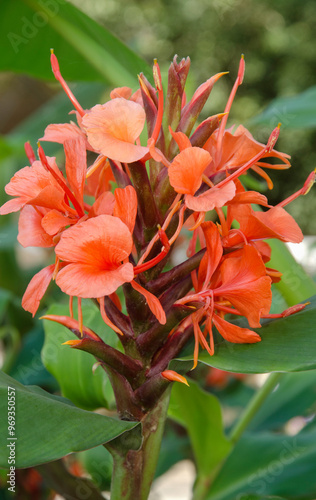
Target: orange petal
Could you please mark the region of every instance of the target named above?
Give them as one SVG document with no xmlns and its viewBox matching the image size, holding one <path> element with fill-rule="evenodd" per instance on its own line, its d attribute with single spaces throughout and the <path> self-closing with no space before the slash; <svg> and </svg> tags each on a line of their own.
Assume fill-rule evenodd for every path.
<svg viewBox="0 0 316 500">
<path fill-rule="evenodd" d="M 30 282 L 23 296 L 22 301 L 22 307 L 28 312 L 32 313 L 33 317 L 36 313 L 42 298 L 45 293 L 52 278 L 55 266 L 54 264 L 44 268 L 33 277 Z"/>
<path fill-rule="evenodd" d="M 85 141 L 83 137 L 78 136 L 78 138 L 66 140 L 64 143 L 65 156 L 66 160 L 65 165 L 67 178 L 72 191 L 80 205 L 83 206 L 83 195 L 86 176 L 87 167 L 86 158 L 86 148 Z"/>
<path fill-rule="evenodd" d="M 161 373 L 162 377 L 172 382 L 174 381 L 182 383 L 188 386 L 189 388 L 189 385 L 185 377 L 179 374 L 172 370 L 166 370 Z"/>
<path fill-rule="evenodd" d="M 226 340 L 233 343 L 256 343 L 261 341 L 260 336 L 255 332 L 251 330 L 246 328 L 242 328 L 238 326 L 228 322 L 219 316 L 214 314 L 213 318 L 213 322 L 219 332 L 222 336 Z"/>
<path fill-rule="evenodd" d="M 72 263 L 65 266 L 58 274 L 56 279 L 56 283 L 61 289 L 66 294 L 83 298 L 96 298 L 112 294 L 122 285 L 127 282 L 131 282 L 134 277 L 134 271 L 131 263 L 122 264 L 121 266 L 113 270 L 103 270 L 90 264 Z"/>
<path fill-rule="evenodd" d="M 46 127 L 45 132 L 43 137 L 38 140 L 43 141 L 55 142 L 63 144 L 66 141 L 70 139 L 75 139 L 81 136 L 86 142 L 86 137 L 84 133 L 76 124 L 72 123 L 67 123 L 63 124 L 51 124 Z"/>
<path fill-rule="evenodd" d="M 23 198 L 19 197 L 20 198 L 15 198 L 10 200 L 3 204 L 0 208 L 0 215 L 5 215 L 10 213 L 17 212 L 25 205 L 25 201 Z"/>
<path fill-rule="evenodd" d="M 148 152 L 148 148 L 136 145 L 135 143 L 143 129 L 146 117 L 145 112 L 141 105 L 132 101 L 128 101 L 123 98 L 116 98 L 102 105 L 96 105 L 83 117 L 82 124 L 87 133 L 89 143 L 93 146 L 95 150 L 114 160 L 127 163 L 136 161 L 142 158 Z"/>
<path fill-rule="evenodd" d="M 128 258 L 132 250 L 133 242 L 131 235 L 126 225 L 119 219 L 110 215 L 100 215 L 96 217 L 82 222 L 73 227 L 66 230 L 63 234 L 60 241 L 56 247 L 56 255 L 66 262 L 76 262 L 90 266 L 95 269 L 95 272 L 112 270 L 121 265 L 121 262 Z M 102 293 L 98 295 L 102 297 Z"/>
<path fill-rule="evenodd" d="M 168 170 L 170 183 L 176 192 L 183 194 L 189 194 L 193 195 L 199 188 L 202 182 L 202 174 L 211 161 L 211 155 L 206 151 L 197 147 L 192 147 L 183 150 L 175 157 Z"/>
<path fill-rule="evenodd" d="M 17 238 L 20 244 L 25 247 L 31 246 L 40 247 L 46 248 L 54 246 L 53 236 L 47 234 L 42 225 L 42 221 L 43 217 L 33 206 L 27 205 L 21 210 L 19 221 L 19 233 Z"/>
<path fill-rule="evenodd" d="M 192 146 L 189 138 L 182 132 L 173 132 L 170 126 L 169 129 L 169 130 L 173 138 L 176 142 L 178 145 L 180 152 L 187 148 L 191 148 Z"/>
<path fill-rule="evenodd" d="M 126 86 L 122 87 L 118 87 L 113 89 L 110 94 L 111 99 L 120 98 L 124 98 L 128 100 L 131 97 L 132 93 L 132 89 Z"/>
<path fill-rule="evenodd" d="M 89 212 L 89 217 L 95 217 L 99 215 L 113 215 L 113 211 L 115 202 L 115 198 L 112 192 L 108 191 L 106 191 L 103 193 L 97 198 Z"/>
<path fill-rule="evenodd" d="M 152 312 L 156 317 L 159 322 L 159 323 L 164 324 L 166 323 L 166 316 L 160 302 L 157 297 L 148 291 L 140 285 L 135 281 L 133 280 L 131 284 L 133 288 L 144 296 L 150 309 Z"/>
<path fill-rule="evenodd" d="M 246 316 L 251 327 L 260 327 L 260 319 L 262 315 L 268 314 L 271 306 L 272 297 L 271 286 L 271 279 L 266 276 L 266 270 L 261 258 L 254 247 L 247 245 L 240 253 L 241 257 L 234 257 L 234 252 L 230 257 L 226 258 L 221 266 L 221 271 L 223 284 L 214 291 L 214 296 L 220 296 L 228 299 L 239 312 Z"/>
<path fill-rule="evenodd" d="M 204 212 L 212 210 L 216 207 L 222 207 L 227 202 L 233 198 L 235 194 L 235 185 L 233 181 L 227 182 L 227 184 L 220 188 L 218 188 L 215 186 L 204 193 L 200 195 L 195 197 L 190 195 L 186 195 L 185 199 L 185 203 L 188 208 L 195 211 L 202 211 Z"/>
<path fill-rule="evenodd" d="M 115 202 L 114 206 L 113 215 L 121 219 L 122 222 L 126 224 L 132 235 L 134 229 L 137 212 L 137 197 L 136 192 L 133 186 L 127 186 L 123 189 L 119 188 L 115 189 L 114 196 L 115 194 Z"/>
<path fill-rule="evenodd" d="M 246 205 L 244 206 L 240 205 L 233 208 L 232 215 L 240 224 L 240 229 L 246 236 L 248 240 L 252 240 L 270 238 L 275 238 L 285 242 L 290 242 L 297 243 L 302 241 L 303 235 L 298 225 L 292 216 L 285 211 L 282 207 L 274 207 L 265 212 L 256 212 Z"/>
<path fill-rule="evenodd" d="M 43 228 L 46 233 L 52 236 L 58 233 L 60 229 L 61 229 L 69 225 L 75 224 L 77 221 L 77 219 L 72 219 L 63 215 L 63 214 L 56 210 L 51 210 L 41 219 L 41 224 Z"/>
<path fill-rule="evenodd" d="M 69 340 L 61 344 L 64 345 L 70 345 L 71 347 L 75 347 L 79 345 L 77 344 L 81 344 L 82 340 L 77 339 L 77 340 L 75 339 L 73 340 Z"/>
<path fill-rule="evenodd" d="M 223 253 L 223 249 L 219 232 L 217 227 L 212 221 L 207 221 L 202 224 L 201 227 L 203 231 L 206 243 L 210 270 L 209 268 L 210 279 L 215 271 L 222 257 Z"/>
</svg>

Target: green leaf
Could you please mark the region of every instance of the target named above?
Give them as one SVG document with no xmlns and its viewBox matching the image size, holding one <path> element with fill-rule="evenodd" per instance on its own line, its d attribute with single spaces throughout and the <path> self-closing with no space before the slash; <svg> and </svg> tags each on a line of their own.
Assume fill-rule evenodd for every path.
<svg viewBox="0 0 316 500">
<path fill-rule="evenodd" d="M 288 499 L 295 498 L 305 495 L 312 495 L 307 498 L 315 498 L 316 490 L 315 482 L 316 468 L 316 430 L 310 432 L 302 432 L 296 436 L 292 437 L 270 433 L 250 434 L 245 435 L 236 446 L 213 484 L 205 500 L 230 500 L 234 498 L 245 498 L 240 494 L 252 494 L 267 495 L 280 495 Z"/>
<path fill-rule="evenodd" d="M 62 345 L 65 341 L 78 338 L 65 327 L 57 323 L 50 321 L 44 321 L 45 341 L 42 353 L 42 357 L 43 363 L 46 368 L 57 380 L 60 386 L 63 396 L 67 397 L 78 406 L 85 409 L 95 409 L 101 407 L 108 407 L 112 405 L 114 401 L 113 391 L 109 380 L 103 369 L 99 366 L 93 373 L 92 368 L 96 360 L 93 356 L 88 353 L 74 349 L 67 345 Z M 117 348 L 119 342 L 116 336 L 112 330 L 104 324 L 97 307 L 90 301 L 84 301 L 82 306 L 84 324 L 99 334 L 105 342 Z M 69 310 L 67 306 L 63 305 L 53 305 L 46 314 L 62 315 L 69 315 Z"/>
<path fill-rule="evenodd" d="M 148 69 L 146 63 L 108 31 L 71 4 L 63 0 L 2 0 L 0 6 L 0 43 L 2 50 L 0 69 L 27 73 L 33 76 L 53 80 L 54 78 L 50 67 L 49 54 L 52 46 L 60 62 L 61 71 L 65 79 L 87 81 L 103 80 L 115 86 L 127 85 L 133 87 L 137 81 L 137 74 Z"/>
<path fill-rule="evenodd" d="M 70 401 L 63 398 L 51 395 L 37 386 L 26 387 L 4 373 L 0 371 L 0 411 L 2 416 L 0 427 L 0 467 L 9 468 L 8 459 L 10 451 L 9 444 L 15 457 L 15 467 L 20 468 L 33 466 L 58 459 L 72 452 L 82 451 L 112 440 L 127 431 L 136 427 L 140 423 L 122 421 L 80 409 L 74 406 Z M 8 432 L 8 399 L 13 393 L 15 410 L 15 427 L 14 436 L 17 440 L 10 439 Z"/>
<path fill-rule="evenodd" d="M 193 380 L 190 380 L 190 388 L 180 383 L 175 383 L 172 389 L 170 404 L 168 412 L 169 416 L 174 419 L 186 428 L 190 437 L 196 461 L 198 472 L 201 476 L 206 476 L 222 459 L 226 457 L 231 448 L 230 443 L 224 434 L 220 404 L 215 396 L 202 390 Z"/>
<path fill-rule="evenodd" d="M 260 329 L 253 329 L 261 336 L 262 341 L 255 344 L 236 344 L 230 343 L 221 338 L 215 346 L 215 354 L 211 357 L 204 351 L 200 352 L 199 360 L 204 364 L 228 371 L 242 373 L 292 372 L 316 369 L 316 337 L 315 333 L 316 313 L 316 296 L 309 299 L 310 303 L 304 310 L 285 318 L 266 321 Z M 192 368 L 193 356 L 185 354 L 182 358 L 172 361 L 170 365 L 172 369 L 184 372 Z M 193 353 L 193 346 L 190 351 Z"/>
<path fill-rule="evenodd" d="M 292 97 L 285 97 L 274 99 L 263 112 L 249 121 L 249 125 L 267 125 L 271 128 L 275 127 L 281 121 L 282 126 L 294 129 L 301 129 L 316 128 L 316 85 L 299 94 Z"/>
</svg>

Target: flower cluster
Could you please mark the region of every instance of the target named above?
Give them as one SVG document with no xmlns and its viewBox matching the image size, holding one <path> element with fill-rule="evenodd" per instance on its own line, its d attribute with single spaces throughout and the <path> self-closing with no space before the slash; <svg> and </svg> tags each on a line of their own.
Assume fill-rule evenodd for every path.
<svg viewBox="0 0 316 500">
<path fill-rule="evenodd" d="M 163 90 L 159 66 L 155 60 L 153 70 L 155 87 L 141 74 L 139 78 L 140 88 L 134 93 L 127 87 L 113 89 L 108 102 L 84 111 L 62 77 L 56 56 L 51 53 L 52 70 L 72 102 L 77 123 L 48 125 L 38 147 L 38 161 L 30 145 L 26 143 L 26 151 L 30 164 L 16 173 L 6 187 L 6 193 L 14 197 L 1 207 L 0 214 L 20 211 L 18 241 L 24 246 L 52 247 L 56 260 L 33 277 L 23 297 L 22 306 L 34 315 L 52 278 L 70 300 L 70 317 L 48 317 L 80 333 L 78 341 L 69 341 L 70 345 L 95 353 L 92 343 L 99 344 L 98 358 L 114 368 L 125 363 L 124 376 L 140 373 L 139 381 L 130 382 L 134 391 L 146 385 L 146 381 L 158 374 L 169 380 L 177 378 L 175 373 L 167 369 L 169 363 L 193 334 L 195 339 L 194 367 L 197 363 L 199 346 L 214 354 L 213 325 L 226 341 L 237 343 L 255 343 L 262 339 L 252 328 L 260 328 L 260 319 L 268 318 L 272 299 L 271 284 L 281 279 L 281 273 L 268 267 L 271 250 L 265 239 L 275 238 L 285 242 L 300 242 L 303 236 L 299 227 L 283 207 L 298 196 L 307 193 L 315 179 L 315 172 L 311 173 L 301 189 L 276 206 L 271 206 L 266 197 L 255 191 L 246 191 L 240 178 L 250 170 L 265 179 L 270 189 L 273 185 L 265 169 L 286 169 L 290 167 L 289 156 L 274 149 L 279 133 L 279 127 L 273 130 L 266 144 L 258 143 L 244 126 L 225 128 L 235 94 L 243 79 L 245 63 L 241 57 L 237 78 L 223 112 L 196 123 L 214 85 L 224 73 L 213 76 L 198 88 L 188 103 L 184 89 L 190 65 L 189 59 L 173 60 L 169 70 L 166 96 Z M 101 351 L 102 339 L 82 324 L 80 303 L 82 298 L 97 299 L 104 322 L 120 335 L 126 354 Z M 189 229 L 193 235 L 188 244 L 186 261 L 170 269 L 170 256 Z M 65 169 L 59 169 L 54 158 L 45 156 L 41 143 L 51 141 L 64 145 Z M 234 315 L 246 317 L 250 328 L 243 328 L 230 321 Z M 123 287 L 128 315 L 123 314 L 117 289 Z M 73 318 L 72 297 L 78 297 L 79 321 Z M 284 311 L 283 316 L 298 311 L 303 305 Z M 145 124 L 149 138 L 142 144 L 144 134 Z"/>
</svg>

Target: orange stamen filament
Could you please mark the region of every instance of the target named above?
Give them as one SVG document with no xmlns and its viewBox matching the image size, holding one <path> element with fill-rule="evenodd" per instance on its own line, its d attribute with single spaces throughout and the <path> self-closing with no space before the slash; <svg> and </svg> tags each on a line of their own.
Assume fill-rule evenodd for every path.
<svg viewBox="0 0 316 500">
<path fill-rule="evenodd" d="M 206 184 L 211 188 L 215 187 L 214 186 L 214 182 L 213 184 L 212 181 L 204 174 L 202 174 L 202 179 L 205 184 Z"/>
<path fill-rule="evenodd" d="M 75 108 L 82 117 L 86 114 L 82 107 L 79 103 L 70 89 L 68 85 L 62 76 L 60 72 L 58 60 L 53 51 L 53 49 L 51 49 L 51 64 L 53 73 L 56 79 L 61 85 L 66 94 Z"/>
<path fill-rule="evenodd" d="M 48 170 L 64 191 L 69 200 L 71 201 L 76 211 L 80 218 L 85 215 L 85 214 L 82 208 L 71 191 L 65 183 L 58 175 L 50 166 L 48 162 L 43 149 L 41 145 L 38 142 L 38 151 L 40 160 L 43 166 Z"/>
<path fill-rule="evenodd" d="M 244 67 L 244 58 L 242 55 L 239 66 L 238 75 L 231 92 L 224 111 L 225 114 L 222 119 L 220 125 L 218 135 L 216 148 L 215 163 L 217 165 L 219 164 L 221 155 L 222 145 L 225 129 L 227 122 L 230 110 L 238 88 L 241 84 L 243 79 Z"/>
<path fill-rule="evenodd" d="M 73 306 L 73 296 L 69 296 L 69 310 L 71 319 L 74 319 Z"/>
<path fill-rule="evenodd" d="M 102 297 L 99 299 L 100 307 L 100 311 L 103 321 L 112 329 L 117 333 L 120 335 L 123 335 L 123 333 L 108 317 L 105 311 L 105 308 L 104 297 Z"/>
<path fill-rule="evenodd" d="M 217 188 L 221 187 L 231 181 L 236 179 L 251 167 L 260 159 L 264 156 L 269 149 L 269 145 L 267 145 L 263 150 L 256 155 L 244 165 L 231 174 L 216 185 Z"/>
<path fill-rule="evenodd" d="M 221 226 L 222 232 L 222 236 L 227 236 L 229 231 L 228 228 L 226 219 L 223 211 L 221 208 L 215 207 L 215 209 L 219 218 Z"/>
<path fill-rule="evenodd" d="M 310 173 L 305 182 L 302 188 L 297 191 L 298 192 L 294 193 L 284 200 L 275 206 L 283 207 L 293 201 L 301 195 L 305 195 L 309 192 L 313 185 L 315 181 L 316 175 L 316 168 L 314 171 Z"/>
<path fill-rule="evenodd" d="M 104 165 L 106 168 L 110 166 L 110 165 L 107 159 L 104 155 L 99 155 L 95 162 L 88 168 L 86 174 L 86 178 L 90 177 L 101 165 Z"/>
<path fill-rule="evenodd" d="M 152 249 L 154 245 L 159 239 L 159 230 L 158 232 L 152 239 L 149 243 L 146 249 L 146 250 L 139 260 L 138 263 L 137 267 L 141 265 L 149 254 Z M 172 205 L 173 207 L 169 213 L 161 229 L 166 230 L 173 216 L 180 207 L 181 205 L 181 201 L 178 201 L 174 206 L 174 202 Z"/>
<path fill-rule="evenodd" d="M 83 316 L 81 304 L 81 298 L 79 297 L 77 297 L 78 307 L 78 319 L 79 329 L 81 337 L 83 336 Z"/>
<path fill-rule="evenodd" d="M 205 212 L 199 212 L 199 214 L 195 223 L 190 229 L 189 227 L 189 231 L 193 231 L 199 228 L 200 225 L 204 222 L 205 218 Z"/>
<path fill-rule="evenodd" d="M 228 314 L 232 314 L 240 316 L 243 315 L 238 311 L 237 310 L 227 306 L 218 304 L 219 303 L 214 303 L 214 308 L 218 310 L 222 311 Z"/>
<path fill-rule="evenodd" d="M 53 282 L 55 280 L 57 275 L 59 271 L 60 265 L 60 261 L 58 257 L 56 255 L 55 260 L 55 266 L 52 278 Z"/>
</svg>

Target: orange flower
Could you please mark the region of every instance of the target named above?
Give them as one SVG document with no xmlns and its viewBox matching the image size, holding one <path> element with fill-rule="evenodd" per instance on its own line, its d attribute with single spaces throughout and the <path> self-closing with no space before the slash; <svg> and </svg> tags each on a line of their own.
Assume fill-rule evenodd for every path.
<svg viewBox="0 0 316 500">
<path fill-rule="evenodd" d="M 47 208 L 57 208 L 60 210 L 66 210 L 66 206 L 64 202 L 64 193 L 60 186 L 50 173 L 43 166 L 40 161 L 36 161 L 29 167 L 24 167 L 15 174 L 5 188 L 6 193 L 16 197 L 4 204 L 0 209 L 0 214 L 2 215 L 18 211 L 27 204 L 34 205 L 38 205 Z M 56 172 L 56 175 L 62 176 L 55 162 L 55 158 L 48 158 L 46 158 L 52 170 Z"/>
<path fill-rule="evenodd" d="M 232 230 L 230 235 L 223 239 L 224 246 L 233 246 L 242 242 L 244 237 L 249 241 L 260 240 L 268 238 L 274 238 L 286 242 L 300 243 L 303 239 L 303 235 L 300 228 L 291 215 L 286 212 L 282 207 L 273 207 L 265 212 L 258 211 L 254 211 L 249 204 L 231 207 L 231 217 L 238 221 L 240 225 L 238 232 Z"/>
<path fill-rule="evenodd" d="M 218 160 L 213 162 L 210 166 L 208 173 L 209 175 L 220 171 L 229 172 L 239 168 L 249 161 L 264 149 L 265 145 L 257 142 L 246 128 L 241 125 L 237 127 L 234 133 L 228 130 L 225 131 L 222 142 L 221 153 Z M 289 168 L 290 164 L 289 160 L 290 156 L 284 153 L 274 150 L 264 153 L 263 158 L 278 158 L 282 163 L 275 165 L 259 161 L 255 164 L 259 167 L 274 168 Z M 215 131 L 207 142 L 204 147 L 211 155 L 213 159 L 216 158 L 218 131 Z M 257 168 L 251 167 L 255 170 Z"/>
<path fill-rule="evenodd" d="M 57 285 L 68 295 L 86 298 L 97 298 L 112 294 L 118 287 L 127 282 L 131 282 L 134 277 L 133 265 L 129 262 L 123 263 L 130 255 L 133 244 L 131 234 L 127 227 L 119 218 L 108 215 L 100 215 L 96 217 L 80 223 L 64 232 L 56 248 L 56 254 L 59 258 L 68 263 L 58 274 L 56 280 Z"/>
<path fill-rule="evenodd" d="M 185 204 L 191 210 L 204 212 L 212 210 L 216 207 L 222 207 L 227 201 L 232 199 L 236 190 L 234 182 L 230 182 L 221 188 L 212 187 L 205 192 L 197 196 L 193 196 L 200 187 L 203 181 L 209 184 L 209 180 L 204 174 L 213 159 L 208 152 L 201 148 L 191 146 L 189 139 L 183 133 L 179 132 L 175 133 L 171 131 L 173 137 L 176 141 L 180 149 L 180 153 L 175 158 L 168 168 L 169 180 L 171 185 L 177 193 L 185 194 Z"/>
<path fill-rule="evenodd" d="M 96 151 L 113 160 L 124 162 L 135 162 L 145 156 L 149 148 L 134 144 L 143 129 L 145 122 L 145 112 L 141 105 L 135 102 L 127 100 L 123 98 L 116 98 L 102 105 L 95 105 L 83 118 L 82 125 L 87 134 L 89 142 Z"/>
</svg>

